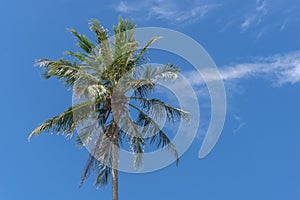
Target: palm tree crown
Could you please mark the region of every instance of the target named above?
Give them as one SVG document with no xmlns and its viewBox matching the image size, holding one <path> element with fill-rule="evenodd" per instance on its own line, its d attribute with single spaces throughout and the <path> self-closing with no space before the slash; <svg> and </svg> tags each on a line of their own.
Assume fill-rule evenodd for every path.
<svg viewBox="0 0 300 200">
<path fill-rule="evenodd" d="M 43 69 L 44 78 L 56 77 L 62 80 L 67 87 L 72 87 L 74 94 L 79 101 L 62 113 L 47 120 L 30 133 L 29 139 L 34 135 L 39 135 L 43 132 L 58 133 L 62 134 L 69 138 L 77 131 L 76 142 L 79 146 L 84 147 L 93 144 L 86 166 L 83 172 L 80 184 L 86 179 L 90 171 L 95 171 L 97 175 L 95 186 L 105 186 L 112 175 L 112 181 L 117 181 L 118 159 L 118 147 L 123 146 L 129 147 L 135 157 L 133 164 L 137 167 L 141 166 L 143 152 L 146 145 L 154 145 L 158 148 L 166 148 L 170 149 L 178 161 L 178 155 L 175 147 L 154 118 L 159 118 L 160 113 L 165 113 L 167 118 L 171 122 L 182 119 L 189 120 L 188 113 L 178 108 L 173 107 L 158 99 L 150 98 L 149 94 L 153 92 L 159 79 L 169 80 L 176 79 L 179 69 L 170 63 L 160 67 L 155 67 L 145 64 L 144 54 L 150 45 L 156 41 L 158 37 L 152 38 L 143 48 L 139 49 L 139 45 L 134 36 L 136 25 L 127 20 L 120 19 L 118 26 L 113 26 L 114 40 L 110 40 L 108 31 L 101 26 L 99 21 L 94 19 L 89 22 L 90 29 L 96 34 L 96 44 L 92 43 L 90 39 L 72 29 L 69 31 L 74 35 L 81 50 L 77 52 L 67 51 L 66 54 L 72 58 L 68 60 L 64 58 L 58 60 L 40 59 L 35 63 Z M 131 109 L 136 113 L 134 117 L 130 114 Z M 117 194 L 112 198 L 117 200 Z"/>
</svg>

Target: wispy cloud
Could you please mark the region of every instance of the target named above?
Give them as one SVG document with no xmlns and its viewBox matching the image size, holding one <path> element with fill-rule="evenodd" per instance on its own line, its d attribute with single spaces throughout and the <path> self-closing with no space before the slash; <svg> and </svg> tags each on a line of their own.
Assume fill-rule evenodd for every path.
<svg viewBox="0 0 300 200">
<path fill-rule="evenodd" d="M 300 51 L 297 51 L 284 54 L 277 54 L 272 56 L 266 57 L 259 57 L 253 58 L 248 62 L 240 63 L 236 63 L 226 66 L 220 67 L 221 78 L 213 74 L 207 77 L 207 81 L 216 81 L 221 79 L 226 82 L 236 80 L 250 78 L 263 78 L 269 80 L 275 86 L 280 86 L 286 84 L 295 84 L 300 82 Z M 204 85 L 203 79 L 200 78 L 198 74 L 194 73 L 189 73 L 190 81 L 194 85 Z"/>
<path fill-rule="evenodd" d="M 296 3 L 292 0 L 247 0 L 243 1 L 229 0 L 225 2 L 220 0 L 209 0 L 195 1 L 197 0 L 185 1 L 159 0 L 147 0 L 143 1 L 133 0 L 122 0 L 114 4 L 115 10 L 136 20 L 162 19 L 175 24 L 193 24 L 197 22 L 207 22 L 221 25 L 220 30 L 225 30 L 238 27 L 241 33 L 244 33 L 252 31 L 257 33 L 257 38 L 259 38 L 270 31 L 274 30 L 283 31 L 289 28 L 295 28 L 294 25 L 300 23 L 299 11 L 300 13 L 300 4 Z"/>
<path fill-rule="evenodd" d="M 250 27 L 252 26 L 259 25 L 263 19 L 266 15 L 268 11 L 267 9 L 266 0 L 256 0 L 256 5 L 254 10 L 253 11 L 249 11 L 249 14 L 248 12 L 246 17 L 245 15 L 245 19 L 241 25 L 241 30 L 244 32 Z"/>
<path fill-rule="evenodd" d="M 247 123 L 243 121 L 242 121 L 241 117 L 240 117 L 236 115 L 234 115 L 233 119 L 234 117 L 234 119 L 238 124 L 238 125 L 233 131 L 234 135 L 235 134 L 241 130 Z"/>
<path fill-rule="evenodd" d="M 199 1 L 193 1 L 185 2 L 166 0 L 148 0 L 146 1 L 120 1 L 118 5 L 114 8 L 119 12 L 128 14 L 138 18 L 142 16 L 143 19 L 152 19 L 150 18 L 164 19 L 170 21 L 174 23 L 179 22 L 187 22 L 192 21 L 194 22 L 205 17 L 208 13 L 220 5 L 221 4 L 206 3 L 202 0 L 199 4 Z"/>
<path fill-rule="evenodd" d="M 130 12 L 135 11 L 135 7 L 132 6 L 127 4 L 127 3 L 123 1 L 122 0 L 116 8 L 116 10 L 123 13 L 127 13 Z"/>
<path fill-rule="evenodd" d="M 298 24 L 300 20 L 299 21 L 300 4 L 292 0 L 256 0 L 256 5 L 254 5 L 244 11 L 245 12 L 242 16 L 243 21 L 239 22 L 240 24 L 240 29 L 242 33 L 249 31 L 253 31 L 258 33 L 256 38 L 260 38 L 263 35 L 271 31 L 277 30 L 278 31 L 284 31 L 289 28 L 295 28 L 295 24 Z"/>
<path fill-rule="evenodd" d="M 223 80 L 225 85 L 227 100 L 228 98 L 227 107 L 228 111 L 233 112 L 235 106 L 230 101 L 231 97 L 236 95 L 236 93 L 240 93 L 243 89 L 239 84 L 235 84 L 239 81 L 242 81 L 261 78 L 266 80 L 271 83 L 272 86 L 283 86 L 286 84 L 295 84 L 300 83 L 300 51 L 295 51 L 284 54 L 278 54 L 266 57 L 259 57 L 251 58 L 248 62 L 234 63 L 219 68 L 220 76 L 213 74 L 205 73 L 206 77 L 206 81 L 210 82 Z M 199 73 L 190 71 L 184 74 L 189 80 L 197 95 L 202 100 L 198 102 L 203 110 L 203 103 L 205 104 L 204 108 L 209 108 L 206 103 L 210 103 L 210 94 L 206 87 L 204 82 Z M 235 114 L 232 119 L 236 122 L 232 129 L 233 134 L 236 134 L 247 125 L 247 122 L 243 121 L 239 116 Z M 202 140 L 203 135 L 207 129 L 207 124 L 202 128 L 198 137 Z M 210 119 L 210 116 L 203 115 L 205 116 L 201 118 L 202 122 Z M 210 109 L 206 109 L 207 113 L 210 113 Z M 183 93 L 186 91 L 182 88 Z"/>
</svg>

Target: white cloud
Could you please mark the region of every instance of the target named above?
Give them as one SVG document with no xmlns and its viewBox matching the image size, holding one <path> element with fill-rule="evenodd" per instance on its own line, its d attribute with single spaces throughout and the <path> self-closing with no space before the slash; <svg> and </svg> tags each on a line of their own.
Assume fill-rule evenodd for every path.
<svg viewBox="0 0 300 200">
<path fill-rule="evenodd" d="M 211 82 L 222 79 L 224 83 L 226 90 L 226 95 L 228 100 L 230 100 L 231 95 L 242 92 L 243 88 L 241 88 L 237 81 L 242 80 L 254 78 L 261 78 L 265 79 L 270 82 L 274 86 L 282 86 L 285 84 L 293 84 L 300 83 L 300 51 L 289 52 L 291 53 L 282 54 L 278 54 L 267 57 L 257 57 L 253 58 L 248 62 L 239 63 L 235 63 L 225 66 L 219 68 L 220 76 L 213 74 L 206 73 L 206 80 Z M 203 110 L 203 103 L 210 105 L 210 96 L 209 92 L 205 86 L 205 83 L 201 77 L 197 72 L 193 71 L 194 72 L 183 72 L 188 79 L 194 90 L 199 98 L 199 105 Z M 238 116 L 234 114 L 233 118 L 236 123 L 235 124 L 232 131 L 234 135 L 239 132 L 243 128 L 248 124 Z M 232 112 L 231 108 L 235 106 L 227 102 L 227 103 L 228 112 Z M 210 117 L 205 115 L 204 118 L 201 118 L 203 126 L 203 119 L 209 121 Z M 205 133 L 207 126 L 201 128 L 201 133 Z M 210 113 L 210 109 L 204 110 Z M 184 94 L 184 88 L 181 88 Z M 209 106 L 205 106 L 205 107 L 210 108 Z M 198 137 L 203 135 L 199 134 Z"/>
<path fill-rule="evenodd" d="M 244 32 L 249 28 L 252 26 L 259 25 L 263 19 L 266 15 L 268 11 L 267 10 L 266 1 L 264 0 L 257 0 L 256 3 L 256 5 L 254 11 L 250 11 L 245 17 L 245 19 L 241 25 L 241 29 L 243 33 Z"/>
<path fill-rule="evenodd" d="M 239 116 L 235 115 L 234 114 L 234 118 L 233 116 L 234 120 L 238 123 L 238 125 L 233 131 L 234 135 L 235 134 L 241 130 L 247 123 L 243 121 L 242 120 Z"/>
<path fill-rule="evenodd" d="M 132 11 L 134 7 L 127 5 L 127 3 L 123 1 L 122 0 L 116 8 L 116 10 L 120 12 L 127 13 Z"/>
<path fill-rule="evenodd" d="M 299 23 L 300 19 L 299 15 L 300 7 L 300 3 L 294 3 L 294 0 L 250 0 L 240 1 L 230 0 L 225 2 L 220 0 L 205 0 L 199 1 L 195 0 L 187 1 L 157 0 L 146 0 L 142 1 L 134 0 L 122 0 L 114 5 L 115 10 L 136 20 L 163 19 L 175 24 L 189 24 L 203 21 L 211 23 L 219 24 L 221 30 L 225 30 L 229 28 L 236 27 L 243 33 L 251 31 L 257 32 L 257 38 L 273 30 L 283 31 L 289 28 L 294 28 Z"/>
<path fill-rule="evenodd" d="M 185 22 L 190 20 L 195 21 L 200 19 L 204 17 L 211 11 L 215 8 L 221 4 L 209 4 L 202 1 L 200 3 L 196 1 L 184 2 L 177 1 L 177 2 L 169 0 L 149 0 L 147 1 L 122 1 L 116 6 L 115 10 L 122 13 L 131 14 L 137 18 L 141 17 L 144 19 L 155 18 L 168 20 L 174 22 Z M 136 12 L 129 13 L 133 11 Z"/>
<path fill-rule="evenodd" d="M 221 5 L 219 4 L 211 4 L 209 5 L 200 5 L 195 7 L 188 11 L 181 13 L 176 19 L 176 21 L 183 21 L 191 19 L 199 19 L 205 17 L 210 11 L 219 6 Z"/>
<path fill-rule="evenodd" d="M 285 54 L 278 54 L 268 57 L 259 57 L 253 58 L 250 62 L 238 63 L 225 66 L 219 68 L 221 76 L 221 78 L 213 74 L 206 76 L 207 81 L 216 81 L 221 79 L 226 82 L 236 80 L 250 78 L 263 78 L 269 80 L 273 85 L 280 86 L 284 84 L 295 84 L 300 82 L 300 51 L 296 51 Z M 188 74 L 191 84 L 196 85 L 203 85 L 204 83 L 203 79 L 200 78 L 198 74 L 193 72 Z"/>
<path fill-rule="evenodd" d="M 170 9 L 162 7 L 156 6 L 153 7 L 149 10 L 150 14 L 153 14 L 161 18 L 169 19 L 173 17 L 176 13 Z"/>
</svg>

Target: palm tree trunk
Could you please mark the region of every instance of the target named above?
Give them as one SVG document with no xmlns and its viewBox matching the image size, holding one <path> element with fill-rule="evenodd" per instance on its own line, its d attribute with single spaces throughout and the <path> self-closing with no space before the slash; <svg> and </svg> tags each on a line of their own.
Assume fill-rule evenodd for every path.
<svg viewBox="0 0 300 200">
<path fill-rule="evenodd" d="M 112 200 L 118 200 L 118 170 L 117 168 L 113 168 L 112 171 Z"/>
<path fill-rule="evenodd" d="M 113 155 L 112 162 L 112 200 L 118 200 L 118 159 L 119 155 L 118 142 L 118 127 L 116 124 L 115 131 L 114 135 L 112 151 Z"/>
</svg>

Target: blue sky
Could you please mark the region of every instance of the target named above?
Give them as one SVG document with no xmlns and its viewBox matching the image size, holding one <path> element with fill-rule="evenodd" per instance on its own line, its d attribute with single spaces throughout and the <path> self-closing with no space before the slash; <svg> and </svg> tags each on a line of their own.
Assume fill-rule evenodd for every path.
<svg viewBox="0 0 300 200">
<path fill-rule="evenodd" d="M 40 1 L 34 0 L 24 1 L 10 0 L 2 3 L 0 10 L 2 74 L 1 83 L 2 97 L 0 101 L 2 106 L 0 152 L 2 156 L 0 190 L 0 199 L 11 200 L 34 199 L 110 199 L 110 186 L 96 190 L 93 185 L 93 175 L 80 190 L 78 185 L 87 154 L 86 149 L 76 149 L 73 140 L 65 141 L 64 137 L 45 135 L 35 138 L 28 144 L 27 137 L 31 130 L 44 120 L 59 113 L 72 104 L 72 93 L 64 88 L 62 83 L 54 79 L 44 81 L 38 69 L 33 66 L 35 59 L 45 57 L 52 59 L 60 58 L 65 50 L 73 49 L 74 40 L 65 29 L 70 27 L 84 33 L 90 34 L 87 25 L 88 18 L 98 18 L 107 29 L 117 22 L 119 16 L 131 19 L 141 27 L 156 26 L 177 30 L 193 38 L 206 49 L 220 69 L 226 86 L 228 109 L 225 125 L 220 139 L 213 151 L 203 161 L 197 158 L 202 139 L 201 132 L 209 114 L 203 113 L 203 125 L 190 149 L 182 157 L 178 167 L 172 165 L 164 169 L 148 174 L 132 174 L 120 173 L 120 199 L 204 199 L 209 200 L 234 199 L 286 199 L 295 200 L 300 198 L 300 147 L 299 143 L 300 95 L 299 91 L 300 71 L 300 2 L 295 0 L 247 0 L 243 1 L 231 0 L 225 2 L 219 0 L 187 1 L 181 3 L 169 0 L 125 1 L 110 1 L 48 0 Z M 191 76 L 191 82 L 200 88 L 202 83 L 198 79 Z M 201 97 L 206 101 L 205 91 Z M 155 60 L 165 60 L 157 56 Z M 204 111 L 209 111 L 204 103 Z"/>
</svg>

